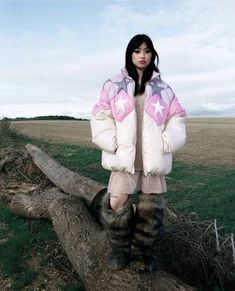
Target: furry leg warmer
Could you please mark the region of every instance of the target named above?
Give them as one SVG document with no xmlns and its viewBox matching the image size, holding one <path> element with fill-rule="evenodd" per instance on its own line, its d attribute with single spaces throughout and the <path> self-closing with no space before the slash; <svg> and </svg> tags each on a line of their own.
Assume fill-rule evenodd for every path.
<svg viewBox="0 0 235 291">
<path fill-rule="evenodd" d="M 103 198 L 102 201 L 101 217 L 101 221 L 107 234 L 108 238 L 112 251 L 109 260 L 109 266 L 112 270 L 116 270 L 124 268 L 128 264 L 130 259 L 130 255 L 131 243 L 133 232 L 133 214 L 132 199 L 130 196 L 121 209 L 115 211 L 111 209 L 110 204 L 110 194 L 106 193 Z"/>
<path fill-rule="evenodd" d="M 132 258 L 134 261 L 134 268 L 139 271 L 154 271 L 156 268 L 156 256 L 155 258 L 156 245 L 159 234 L 163 227 L 164 210 L 165 206 L 165 200 L 163 194 L 141 194 L 139 198 L 139 203 L 137 207 L 135 218 L 135 225 L 134 234 L 132 242 Z"/>
</svg>

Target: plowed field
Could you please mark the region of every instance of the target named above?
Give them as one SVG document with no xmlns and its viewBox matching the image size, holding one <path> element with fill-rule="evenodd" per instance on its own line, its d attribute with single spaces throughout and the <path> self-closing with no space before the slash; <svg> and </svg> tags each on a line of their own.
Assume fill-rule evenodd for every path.
<svg viewBox="0 0 235 291">
<path fill-rule="evenodd" d="M 220 165 L 235 165 L 235 118 L 188 118 L 187 123 L 187 134 L 188 138 L 186 147 L 175 155 L 175 160 L 180 161 L 193 162 Z M 89 121 L 19 121 L 15 122 L 12 122 L 12 126 L 16 128 L 21 134 L 35 138 L 57 143 L 62 143 L 77 144 L 82 146 L 95 147 L 91 142 L 91 138 Z"/>
</svg>

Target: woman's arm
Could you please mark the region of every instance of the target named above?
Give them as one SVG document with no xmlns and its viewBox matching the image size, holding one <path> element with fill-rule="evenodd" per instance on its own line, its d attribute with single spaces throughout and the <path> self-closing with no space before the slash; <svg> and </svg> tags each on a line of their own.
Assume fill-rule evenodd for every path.
<svg viewBox="0 0 235 291">
<path fill-rule="evenodd" d="M 99 148 L 103 150 L 111 153 L 115 153 L 117 146 L 116 131 L 116 127 L 114 119 L 112 113 L 110 102 L 110 97 L 108 93 L 108 87 L 110 87 L 110 81 L 108 86 L 106 81 L 101 91 L 100 97 L 93 109 L 90 123 L 91 127 L 92 138 L 92 142 L 96 144 Z"/>
<path fill-rule="evenodd" d="M 173 153 L 179 150 L 185 145 L 186 141 L 186 127 L 185 123 L 186 119 L 186 114 L 185 110 L 180 103 L 178 99 L 174 93 L 174 96 L 170 105 L 166 125 L 162 135 L 163 141 L 163 151 L 166 153 L 172 152 Z"/>
</svg>

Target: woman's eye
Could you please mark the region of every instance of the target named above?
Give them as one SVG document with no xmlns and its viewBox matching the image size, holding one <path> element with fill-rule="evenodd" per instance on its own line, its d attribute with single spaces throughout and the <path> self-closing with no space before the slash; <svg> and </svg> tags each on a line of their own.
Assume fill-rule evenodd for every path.
<svg viewBox="0 0 235 291">
<path fill-rule="evenodd" d="M 135 53 L 140 53 L 140 50 L 134 50 Z"/>
<path fill-rule="evenodd" d="M 149 50 L 145 50 L 145 53 L 148 53 L 152 52 L 148 49 Z"/>
</svg>

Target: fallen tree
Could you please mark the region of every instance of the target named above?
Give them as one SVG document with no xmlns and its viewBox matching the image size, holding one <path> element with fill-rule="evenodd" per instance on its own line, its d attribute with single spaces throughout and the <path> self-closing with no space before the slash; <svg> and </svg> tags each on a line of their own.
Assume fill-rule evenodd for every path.
<svg viewBox="0 0 235 291">
<path fill-rule="evenodd" d="M 27 179 L 27 175 L 24 171 L 25 167 L 35 173 L 34 165 L 37 165 L 39 173 L 44 173 L 48 179 L 39 183 L 48 185 L 41 190 L 37 185 L 21 183 L 22 184 L 12 183 L 7 185 L 9 192 L 15 193 L 9 197 L 4 192 L 2 197 L 7 201 L 11 200 L 10 208 L 18 216 L 37 219 L 44 218 L 51 219 L 58 237 L 70 261 L 84 283 L 86 290 L 100 290 L 104 288 L 110 290 L 196 290 L 184 282 L 203 290 L 213 290 L 218 287 L 224 290 L 235 290 L 231 245 L 228 237 L 218 234 L 216 239 L 212 222 L 200 222 L 196 214 L 186 217 L 167 208 L 166 215 L 167 229 L 159 242 L 159 262 L 161 267 L 155 273 L 138 273 L 133 270 L 131 265 L 121 271 L 111 272 L 107 267 L 107 256 L 110 250 L 106 236 L 99 222 L 99 216 L 102 197 L 106 191 L 105 185 L 65 168 L 37 147 L 29 144 L 26 147 L 27 151 L 19 153 L 17 155 L 6 152 L 3 159 L 0 158 L 1 169 L 5 169 L 10 175 L 13 171 L 18 173 Z M 220 243 L 220 252 L 216 247 L 219 237 Z M 15 160 L 20 168 L 10 163 Z M 34 179 L 28 179 L 31 184 Z M 23 161 L 19 158 L 23 155 Z"/>
<path fill-rule="evenodd" d="M 130 268 L 131 266 L 119 271 L 113 272 L 108 269 L 107 264 L 107 256 L 110 251 L 108 242 L 105 233 L 99 223 L 98 216 L 99 218 L 100 200 L 107 189 L 103 185 L 79 174 L 71 171 L 61 165 L 38 148 L 29 144 L 26 147 L 34 162 L 40 169 L 53 183 L 56 187 L 35 195 L 29 195 L 21 193 L 15 194 L 11 200 L 10 207 L 15 214 L 20 216 L 32 218 L 48 218 L 52 220 L 55 230 L 70 261 L 75 269 L 83 280 L 86 290 L 100 290 L 104 289 L 109 290 L 167 290 L 171 291 L 176 290 L 194 290 L 194 288 L 184 283 L 173 275 L 161 270 L 151 273 L 138 273 Z"/>
</svg>

